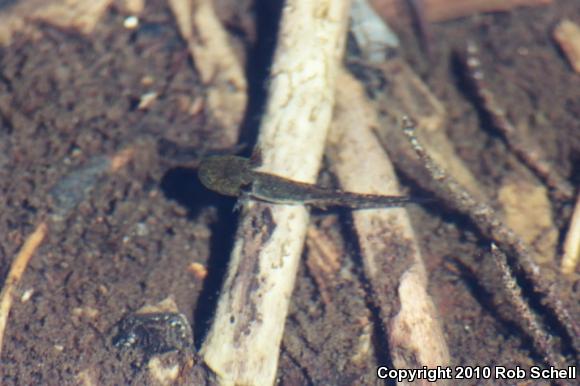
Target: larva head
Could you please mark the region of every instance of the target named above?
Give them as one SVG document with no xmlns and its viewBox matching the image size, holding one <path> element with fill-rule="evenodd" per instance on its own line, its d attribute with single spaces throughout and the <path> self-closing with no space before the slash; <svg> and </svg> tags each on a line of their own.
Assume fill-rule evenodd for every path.
<svg viewBox="0 0 580 386">
<path fill-rule="evenodd" d="M 210 156 L 202 160 L 198 169 L 198 176 L 202 184 L 207 188 L 218 193 L 229 196 L 239 196 L 241 192 L 241 188 L 248 183 L 249 161 L 244 158 L 236 156 Z"/>
</svg>

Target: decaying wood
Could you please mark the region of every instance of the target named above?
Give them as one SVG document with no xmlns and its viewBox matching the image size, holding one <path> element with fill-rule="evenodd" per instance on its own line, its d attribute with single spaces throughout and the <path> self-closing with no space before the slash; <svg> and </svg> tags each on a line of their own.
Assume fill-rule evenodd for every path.
<svg viewBox="0 0 580 386">
<path fill-rule="evenodd" d="M 325 307 L 332 307 L 332 296 L 329 290 L 335 280 L 338 273 L 342 265 L 342 252 L 333 239 L 318 226 L 312 223 L 308 226 L 306 241 L 307 248 L 306 259 L 306 264 L 318 288 L 320 295 Z"/>
<path fill-rule="evenodd" d="M 575 72 L 580 74 L 580 26 L 577 24 L 569 20 L 563 20 L 556 27 L 553 34 L 554 38 L 561 48 Z"/>
<path fill-rule="evenodd" d="M 290 206 L 245 202 L 242 209 L 230 264 L 221 293 L 215 317 L 201 352 L 204 361 L 216 374 L 221 384 L 270 385 L 274 383 L 282 334 L 309 218 L 308 210 L 301 205 Z M 258 144 L 263 162 L 261 170 L 304 182 L 315 182 L 320 165 L 333 107 L 336 72 L 343 52 L 350 1 L 324 0 L 289 0 L 284 7 L 269 85 L 269 96 L 260 128 Z"/>
<path fill-rule="evenodd" d="M 494 260 L 502 275 L 502 280 L 510 302 L 516 310 L 518 316 L 521 317 L 521 324 L 525 330 L 532 338 L 538 352 L 543 354 L 547 363 L 557 368 L 563 368 L 565 367 L 561 358 L 554 350 L 550 337 L 542 327 L 529 305 L 523 300 L 522 291 L 511 271 L 508 264 L 507 257 L 496 245 L 492 243 L 491 250 Z"/>
<path fill-rule="evenodd" d="M 211 0 L 169 0 L 169 4 L 175 16 L 181 35 L 186 42 L 197 71 L 206 88 L 206 103 L 209 116 L 222 131 L 222 147 L 227 148 L 233 147 L 237 142 L 239 134 L 239 128 L 244 115 L 247 103 L 247 83 L 242 65 L 236 56 L 224 27 L 218 19 Z"/>
<path fill-rule="evenodd" d="M 427 291 L 427 276 L 418 245 L 405 208 L 389 208 L 378 210 L 359 210 L 352 213 L 366 273 L 372 286 L 375 302 L 379 307 L 384 329 L 388 335 L 388 342 L 393 363 L 398 368 L 414 368 L 446 366 L 451 362 L 447 346 L 435 307 Z M 343 71 L 338 79 L 341 87 L 337 88 L 336 107 L 329 139 L 328 157 L 343 190 L 388 195 L 401 195 L 392 164 L 370 128 L 378 126 L 377 113 L 366 100 L 363 86 L 347 73 Z"/>
</svg>

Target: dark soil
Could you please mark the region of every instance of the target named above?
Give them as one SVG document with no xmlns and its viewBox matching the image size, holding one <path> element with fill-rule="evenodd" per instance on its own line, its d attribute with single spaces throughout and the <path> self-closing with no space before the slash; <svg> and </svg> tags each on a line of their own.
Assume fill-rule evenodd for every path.
<svg viewBox="0 0 580 386">
<path fill-rule="evenodd" d="M 234 202 L 203 191 L 195 177 L 194 163 L 177 166 L 158 155 L 159 144 L 166 140 L 204 151 L 224 148 L 219 128 L 209 126 L 203 112 L 192 117 L 184 107 L 204 92 L 165 0 L 149 0 L 139 28 L 133 31 L 123 28 L 124 16 L 113 6 L 91 37 L 43 25 L 40 40 L 18 35 L 12 45 L 0 50 L 0 278 L 6 275 L 12 260 L 28 235 L 54 206 L 50 190 L 88 162 L 134 145 L 137 156 L 117 173 L 102 173 L 92 191 L 60 221 L 50 221 L 48 235 L 26 271 L 9 318 L 0 366 L 3 385 L 56 385 L 80 383 L 87 375 L 98 384 L 115 385 L 139 383 L 142 358 L 113 347 L 112 336 L 119 321 L 145 304 L 153 304 L 171 296 L 193 326 L 195 344 L 198 348 L 212 315 L 235 227 Z M 577 185 L 580 179 L 580 75 L 574 73 L 550 36 L 556 23 L 566 17 L 580 24 L 580 3 L 576 0 L 561 0 L 550 6 L 477 16 L 430 26 L 429 57 L 424 53 L 412 25 L 400 27 L 404 55 L 448 109 L 448 132 L 458 151 L 488 193 L 494 195 L 502 176 L 522 170 L 499 137 L 483 125 L 459 78 L 451 54 L 469 38 L 479 43 L 490 83 L 512 120 L 527 127 L 562 175 Z M 330 231 L 344 251 L 343 268 L 323 290 L 305 264 L 301 266 L 283 340 L 278 374 L 281 384 L 376 384 L 375 366 L 390 364 L 382 332 L 373 330 L 377 318 L 355 248 L 351 247 L 349 224 L 336 221 Z M 529 340 L 471 268 L 486 251 L 486 241 L 479 239 L 468 223 L 450 213 L 416 208 L 411 211 L 430 274 L 430 288 L 443 322 L 454 364 L 477 366 L 545 365 Z M 263 27 L 252 24 L 258 19 L 246 7 L 232 8 L 222 0 L 220 14 L 235 38 L 240 51 L 269 47 L 273 38 L 260 36 Z M 580 282 L 577 276 L 563 285 L 570 293 L 562 300 L 577 303 Z M 140 96 L 154 90 L 160 97 L 147 109 L 137 109 Z M 569 220 L 570 207 L 558 208 L 556 223 L 563 233 Z M 187 267 L 196 262 L 209 269 L 205 281 Z M 367 337 L 372 343 L 370 354 L 362 355 Z M 323 302 L 320 292 L 327 291 L 332 303 Z M 313 221 L 322 221 L 326 215 L 316 213 Z M 29 299 L 21 301 L 24 292 L 32 292 Z"/>
</svg>

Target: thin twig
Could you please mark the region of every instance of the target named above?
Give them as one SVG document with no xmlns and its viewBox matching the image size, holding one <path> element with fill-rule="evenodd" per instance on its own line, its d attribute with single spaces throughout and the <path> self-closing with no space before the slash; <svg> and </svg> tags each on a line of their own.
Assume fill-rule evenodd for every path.
<svg viewBox="0 0 580 386">
<path fill-rule="evenodd" d="M 31 258 L 42 242 L 46 235 L 47 231 L 47 227 L 46 222 L 41 222 L 28 237 L 12 263 L 11 268 L 6 278 L 3 289 L 0 293 L 0 352 L 1 354 L 4 334 L 13 300 L 14 293 Z"/>
<path fill-rule="evenodd" d="M 570 20 L 564 19 L 556 27 L 553 33 L 553 37 L 557 42 L 568 60 L 571 66 L 577 74 L 580 74 L 580 26 Z"/>
<path fill-rule="evenodd" d="M 565 274 L 572 274 L 576 269 L 580 260 L 580 195 L 579 193 L 576 203 L 567 234 L 564 243 L 563 248 L 564 254 L 561 263 L 561 271 Z"/>
<path fill-rule="evenodd" d="M 514 154 L 552 190 L 556 198 L 560 200 L 571 200 L 574 196 L 574 187 L 556 172 L 551 164 L 545 159 L 539 146 L 530 140 L 525 140 L 520 133 L 507 117 L 505 110 L 499 106 L 494 95 L 488 86 L 485 81 L 485 76 L 478 55 L 479 51 L 477 47 L 473 42 L 469 42 L 467 46 L 466 55 L 464 59 L 467 74 L 482 105 L 482 107 L 489 116 L 494 126 L 501 134 L 509 147 Z"/>
<path fill-rule="evenodd" d="M 571 345 L 576 355 L 580 355 L 580 329 L 577 321 L 573 319 L 556 294 L 552 291 L 552 287 L 541 275 L 540 268 L 534 260 L 525 243 L 510 229 L 501 222 L 500 218 L 490 206 L 482 202 L 478 202 L 460 185 L 437 164 L 425 150 L 416 137 L 414 124 L 405 116 L 403 124 L 404 131 L 414 150 L 422 161 L 423 166 L 436 183 L 436 192 L 448 205 L 469 218 L 483 236 L 493 241 L 509 258 L 510 266 L 531 282 L 535 290 L 543 296 L 544 303 L 553 313 L 571 340 Z"/>
<path fill-rule="evenodd" d="M 521 288 L 517 283 L 508 265 L 506 256 L 496 245 L 492 243 L 491 250 L 495 262 L 502 274 L 502 281 L 508 296 L 508 300 L 510 301 L 517 311 L 517 315 L 521 317 L 520 323 L 531 337 L 538 352 L 543 354 L 547 363 L 557 368 L 565 368 L 559 355 L 554 351 L 550 336 L 544 330 L 529 306 L 523 299 Z"/>
</svg>

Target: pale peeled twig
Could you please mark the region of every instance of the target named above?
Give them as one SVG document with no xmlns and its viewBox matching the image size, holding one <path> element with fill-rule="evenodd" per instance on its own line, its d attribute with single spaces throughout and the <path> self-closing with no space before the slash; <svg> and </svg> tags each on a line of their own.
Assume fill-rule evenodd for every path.
<svg viewBox="0 0 580 386">
<path fill-rule="evenodd" d="M 563 248 L 564 254 L 561 263 L 561 271 L 565 274 L 572 274 L 576 269 L 580 260 L 580 194 L 579 194 L 576 202 L 569 229 L 564 242 Z"/>
<path fill-rule="evenodd" d="M 221 384 L 269 385 L 274 384 L 278 360 L 280 343 L 309 219 L 308 210 L 302 206 L 274 205 L 249 201 L 244 203 L 228 270 L 213 323 L 200 353 L 206 363 L 216 374 Z M 295 180 L 312 183 L 316 181 L 333 108 L 336 73 L 343 53 L 350 1 L 326 0 L 288 0 L 283 9 L 277 47 L 272 65 L 269 86 L 269 96 L 260 128 L 258 143 L 263 162 L 261 170 L 280 175 Z"/>
<path fill-rule="evenodd" d="M 371 283 L 384 328 L 387 334 L 393 362 L 397 368 L 414 368 L 446 366 L 451 362 L 447 346 L 434 304 L 427 291 L 427 276 L 418 245 L 405 208 L 388 208 L 377 210 L 358 210 L 353 212 L 354 224 L 359 242 L 366 275 Z M 342 188 L 347 191 L 391 195 L 401 195 L 393 167 L 387 155 L 371 130 L 378 125 L 377 113 L 367 102 L 363 86 L 349 74 L 342 72 L 339 78 L 334 119 L 329 137 L 329 159 Z"/>
<path fill-rule="evenodd" d="M 223 131 L 223 147 L 232 147 L 237 143 L 240 124 L 245 113 L 247 102 L 247 83 L 242 65 L 236 56 L 224 27 L 217 17 L 212 0 L 169 0 L 169 5 L 176 19 L 182 37 L 186 41 L 196 69 L 206 89 L 206 96 L 208 112 L 210 116 Z"/>
<path fill-rule="evenodd" d="M 553 34 L 554 38 L 557 42 L 576 73 L 580 74 L 580 26 L 572 21 L 566 19 L 560 22 L 555 29 Z"/>
</svg>

